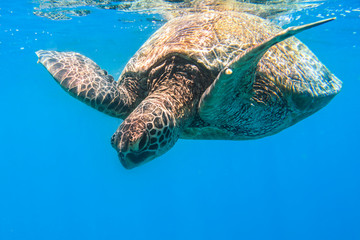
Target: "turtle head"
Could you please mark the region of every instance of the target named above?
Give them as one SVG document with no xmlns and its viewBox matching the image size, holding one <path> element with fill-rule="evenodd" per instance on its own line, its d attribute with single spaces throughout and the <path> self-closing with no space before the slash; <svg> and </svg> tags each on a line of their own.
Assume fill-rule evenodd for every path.
<svg viewBox="0 0 360 240">
<path fill-rule="evenodd" d="M 155 156 L 156 152 L 149 151 L 149 144 L 150 138 L 149 134 L 144 127 L 143 123 L 139 121 L 133 122 L 129 121 L 125 121 L 119 128 L 116 132 L 112 137 L 111 142 L 112 146 L 117 150 L 119 158 L 121 162 L 125 168 L 130 169 L 145 162 L 152 160 Z"/>
<path fill-rule="evenodd" d="M 169 150 L 175 143 L 178 138 L 178 135 L 174 129 L 174 123 L 166 113 L 161 108 L 153 108 L 148 105 L 143 106 L 139 105 L 124 121 L 112 137 L 111 142 L 112 146 L 117 150 L 120 161 L 125 168 L 130 169 L 147 162 L 161 155 Z M 151 112 L 147 112 L 150 108 Z"/>
</svg>

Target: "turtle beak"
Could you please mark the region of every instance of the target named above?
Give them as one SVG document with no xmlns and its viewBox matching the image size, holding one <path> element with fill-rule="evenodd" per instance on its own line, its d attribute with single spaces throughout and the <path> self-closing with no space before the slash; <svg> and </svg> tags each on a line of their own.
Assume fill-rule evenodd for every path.
<svg viewBox="0 0 360 240">
<path fill-rule="evenodd" d="M 121 164 L 127 169 L 131 169 L 149 161 L 155 158 L 155 152 L 152 152 L 146 151 L 144 152 L 138 153 L 134 153 L 132 152 L 124 154 L 125 153 L 119 152 L 118 154 Z"/>
</svg>

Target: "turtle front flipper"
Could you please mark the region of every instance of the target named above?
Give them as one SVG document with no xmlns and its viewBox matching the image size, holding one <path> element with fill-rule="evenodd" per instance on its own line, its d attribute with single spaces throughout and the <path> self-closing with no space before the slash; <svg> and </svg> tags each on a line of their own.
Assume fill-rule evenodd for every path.
<svg viewBox="0 0 360 240">
<path fill-rule="evenodd" d="M 249 49 L 243 54 L 236 57 L 220 72 L 215 80 L 207 89 L 203 94 L 199 103 L 199 113 L 202 119 L 206 121 L 217 125 L 228 124 L 232 124 L 239 121 L 237 117 L 240 108 L 241 109 L 246 110 L 252 103 L 249 102 L 253 94 L 254 82 L 257 72 L 256 70 L 259 62 L 263 55 L 274 45 L 294 35 L 303 31 L 320 25 L 326 23 L 335 19 L 336 18 L 332 18 L 296 27 L 290 27 L 282 31 L 265 41 Z"/>
<path fill-rule="evenodd" d="M 78 53 L 72 52 L 61 52 L 40 50 L 36 52 L 40 62 L 50 73 L 54 78 L 62 87 L 67 92 L 74 97 L 100 111 L 115 117 L 125 118 L 125 117 L 129 112 L 129 108 L 132 102 L 128 92 L 124 87 L 118 85 L 111 75 L 108 75 L 106 71 L 101 69 L 97 64 L 90 59 Z"/>
</svg>

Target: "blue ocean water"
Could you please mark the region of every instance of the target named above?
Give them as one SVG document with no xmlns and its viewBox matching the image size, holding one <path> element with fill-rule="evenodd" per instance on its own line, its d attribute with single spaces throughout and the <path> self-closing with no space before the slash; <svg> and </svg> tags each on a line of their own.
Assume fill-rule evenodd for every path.
<svg viewBox="0 0 360 240">
<path fill-rule="evenodd" d="M 213 141 L 179 140 L 172 150 L 151 162 L 129 171 L 122 167 L 109 140 L 121 122 L 96 111 L 66 94 L 37 61 L 35 51 L 41 49 L 79 52 L 91 58 L 116 78 L 129 59 L 149 36 L 164 23 L 146 20 L 150 17 L 134 13 L 94 9 L 92 14 L 65 21 L 54 21 L 33 15 L 34 2 L 28 0 L 0 1 L 0 60 L 1 72 L 0 169 L 0 240 L 27 239 L 192 239 L 274 239 L 360 240 L 360 126 L 360 100 L 360 2 L 356 0 L 339 0 L 327 1 L 320 7 L 299 12 L 300 18 L 292 21 L 293 25 L 315 21 L 324 16 L 336 16 L 338 20 L 302 33 L 298 36 L 319 58 L 326 66 L 344 82 L 343 90 L 328 106 L 312 116 L 276 135 L 255 141 Z"/>
</svg>

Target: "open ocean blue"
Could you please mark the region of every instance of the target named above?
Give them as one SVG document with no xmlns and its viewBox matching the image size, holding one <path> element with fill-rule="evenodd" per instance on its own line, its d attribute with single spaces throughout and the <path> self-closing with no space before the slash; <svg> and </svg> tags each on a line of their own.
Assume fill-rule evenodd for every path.
<svg viewBox="0 0 360 240">
<path fill-rule="evenodd" d="M 122 121 L 105 115 L 71 97 L 59 87 L 44 67 L 37 63 L 35 52 L 40 49 L 78 52 L 91 58 L 117 79 L 126 63 L 137 50 L 164 22 L 155 20 L 160 16 L 92 8 L 92 14 L 65 21 L 54 21 L 32 14 L 37 4 L 29 0 L 0 1 L 0 67 L 1 71 L 0 168 L 0 240 L 122 239 L 127 240 L 153 239 L 240 240 L 360 240 L 360 234 L 360 64 L 360 0 L 340 0 L 326 1 L 319 7 L 296 12 L 290 25 L 312 22 L 328 16 L 336 16 L 337 20 L 297 35 L 344 84 L 341 92 L 326 107 L 310 117 L 274 136 L 252 141 L 221 141 L 181 140 L 167 153 L 145 165 L 131 170 L 124 169 L 110 143 L 110 138 Z"/>
</svg>

